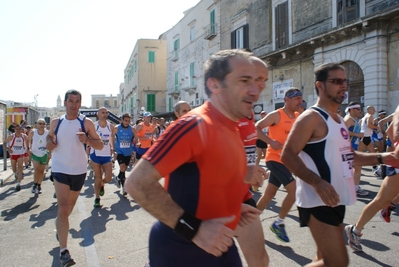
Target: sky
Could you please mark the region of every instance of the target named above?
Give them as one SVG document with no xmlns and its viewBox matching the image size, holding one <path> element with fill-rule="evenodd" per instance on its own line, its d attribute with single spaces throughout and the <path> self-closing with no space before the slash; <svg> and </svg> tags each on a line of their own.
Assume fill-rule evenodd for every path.
<svg viewBox="0 0 399 267">
<path fill-rule="evenodd" d="M 124 71 L 137 40 L 142 39 L 155 39 L 178 23 L 183 17 L 183 12 L 197 4 L 200 0 L 77 0 L 0 0 L 0 100 L 34 103 L 36 98 L 39 107 L 55 107 L 58 94 L 63 99 L 66 91 L 70 89 L 79 90 L 82 94 L 82 105 L 91 107 L 91 94 L 115 95 L 119 93 L 119 86 L 124 80 Z"/>
</svg>

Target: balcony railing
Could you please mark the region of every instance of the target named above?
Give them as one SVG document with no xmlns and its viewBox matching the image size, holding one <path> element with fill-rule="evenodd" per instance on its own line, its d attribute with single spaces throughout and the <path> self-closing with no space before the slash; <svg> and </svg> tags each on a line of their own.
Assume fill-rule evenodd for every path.
<svg viewBox="0 0 399 267">
<path fill-rule="evenodd" d="M 214 38 L 217 34 L 217 27 L 216 23 L 212 23 L 210 24 L 205 27 L 204 28 L 204 39 L 210 40 Z"/>
</svg>

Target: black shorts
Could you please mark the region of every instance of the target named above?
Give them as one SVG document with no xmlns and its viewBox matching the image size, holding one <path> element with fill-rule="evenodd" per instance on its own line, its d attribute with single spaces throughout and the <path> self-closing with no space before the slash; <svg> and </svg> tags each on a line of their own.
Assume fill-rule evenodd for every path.
<svg viewBox="0 0 399 267">
<path fill-rule="evenodd" d="M 276 187 L 280 187 L 281 185 L 285 186 L 289 184 L 295 180 L 291 173 L 286 166 L 281 163 L 273 161 L 267 161 L 266 164 L 267 167 L 270 171 L 269 181 L 268 182 L 276 186 Z"/>
<path fill-rule="evenodd" d="M 86 177 L 86 173 L 77 175 L 70 175 L 62 173 L 58 173 L 52 172 L 51 174 L 56 181 L 63 184 L 69 185 L 71 191 L 80 191 L 82 188 Z"/>
<path fill-rule="evenodd" d="M 361 141 L 367 146 L 371 143 L 371 137 L 363 137 Z"/>
<path fill-rule="evenodd" d="M 119 165 L 124 164 L 127 166 L 130 164 L 131 156 L 132 155 L 128 156 L 124 156 L 123 154 L 117 154 L 117 161 Z"/>
<path fill-rule="evenodd" d="M 329 225 L 338 226 L 343 223 L 346 208 L 344 204 L 336 207 L 321 206 L 310 208 L 304 208 L 298 207 L 300 226 L 303 227 L 307 226 L 310 219 L 310 215 L 312 215 L 319 221 Z"/>
<path fill-rule="evenodd" d="M 256 142 L 256 147 L 264 149 L 267 148 L 267 143 L 259 139 L 257 139 Z"/>
<path fill-rule="evenodd" d="M 250 205 L 251 206 L 255 208 L 256 208 L 256 201 L 252 198 L 249 199 L 245 201 L 244 200 L 244 204 Z"/>
</svg>

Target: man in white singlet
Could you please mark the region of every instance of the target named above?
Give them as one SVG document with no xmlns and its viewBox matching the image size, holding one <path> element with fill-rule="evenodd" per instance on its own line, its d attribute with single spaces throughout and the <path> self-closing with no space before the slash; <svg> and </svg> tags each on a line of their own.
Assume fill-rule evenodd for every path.
<svg viewBox="0 0 399 267">
<path fill-rule="evenodd" d="M 37 122 L 37 129 L 32 130 L 29 134 L 28 139 L 28 150 L 33 162 L 34 172 L 34 183 L 32 189 L 32 193 L 37 194 L 41 194 L 41 184 L 44 178 L 44 173 L 48 160 L 48 155 L 46 147 L 46 139 L 49 131 L 45 128 L 46 124 L 44 119 L 40 118 Z"/>
<path fill-rule="evenodd" d="M 95 194 L 94 207 L 100 207 L 100 196 L 103 196 L 105 192 L 104 188 L 104 184 L 110 182 L 112 178 L 112 154 L 114 142 L 113 141 L 113 134 L 114 126 L 107 121 L 108 115 L 108 110 L 104 107 L 100 107 L 97 113 L 98 120 L 94 124 L 96 131 L 102 140 L 104 145 L 102 149 L 100 150 L 90 147 L 90 157 L 91 161 L 90 163 L 95 175 L 95 179 L 94 190 Z M 103 172 L 106 175 L 103 179 Z"/>
<path fill-rule="evenodd" d="M 50 123 L 50 129 L 47 138 L 47 143 L 46 148 L 52 152 L 52 173 L 58 204 L 58 208 L 56 221 L 57 237 L 60 249 L 60 261 L 62 266 L 71 266 L 76 263 L 71 257 L 67 247 L 67 242 L 69 227 L 69 218 L 85 181 L 87 169 L 87 155 L 84 144 L 88 145 L 96 149 L 103 149 L 103 143 L 96 131 L 92 121 L 79 113 L 81 105 L 81 93 L 76 90 L 68 90 L 65 95 L 64 104 L 67 113 L 59 118 L 53 119 Z"/>
<path fill-rule="evenodd" d="M 337 113 L 339 107 L 344 100 L 348 82 L 345 75 L 345 67 L 336 63 L 328 63 L 315 68 L 315 81 L 316 92 L 319 97 L 315 105 L 304 112 L 295 122 L 289 134 L 282 152 L 281 159 L 291 172 L 297 176 L 296 201 L 299 213 L 299 219 L 301 227 L 308 226 L 317 246 L 317 256 L 307 266 L 348 266 L 349 260 L 342 232 L 346 205 L 353 205 L 356 201 L 356 195 L 353 174 L 353 165 L 370 165 L 377 164 L 380 159 L 387 163 L 394 159 L 393 155 L 386 153 L 382 154 L 354 152 L 351 147 L 349 132 L 342 118 Z"/>
</svg>

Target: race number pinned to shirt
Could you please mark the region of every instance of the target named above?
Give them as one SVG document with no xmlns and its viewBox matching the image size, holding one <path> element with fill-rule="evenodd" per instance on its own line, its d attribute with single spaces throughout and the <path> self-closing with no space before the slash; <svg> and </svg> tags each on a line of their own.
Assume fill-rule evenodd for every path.
<svg viewBox="0 0 399 267">
<path fill-rule="evenodd" d="M 131 142 L 129 141 L 124 141 L 124 140 L 120 142 L 120 148 L 130 148 L 131 144 Z"/>
<path fill-rule="evenodd" d="M 247 166 L 251 166 L 255 165 L 256 161 L 256 146 L 245 146 L 245 149 L 247 161 Z"/>
<path fill-rule="evenodd" d="M 353 176 L 353 164 L 354 154 L 350 152 L 345 152 L 347 153 L 341 153 L 342 163 L 343 170 L 343 174 L 344 178 L 352 178 Z"/>
</svg>

